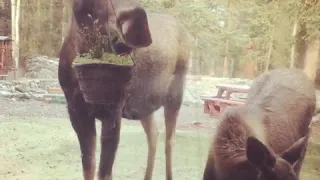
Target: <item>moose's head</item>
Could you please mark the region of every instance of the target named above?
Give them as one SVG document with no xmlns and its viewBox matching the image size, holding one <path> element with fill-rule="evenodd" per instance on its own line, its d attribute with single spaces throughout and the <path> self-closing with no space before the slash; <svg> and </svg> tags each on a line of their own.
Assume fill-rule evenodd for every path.
<svg viewBox="0 0 320 180">
<path fill-rule="evenodd" d="M 137 0 L 73 0 L 73 14 L 78 27 L 81 31 L 85 31 L 91 33 L 95 32 L 94 35 L 88 38 L 94 45 L 96 40 L 100 41 L 102 36 L 107 36 L 109 41 L 108 44 L 115 48 L 122 48 L 126 49 L 146 47 L 152 43 L 152 40 L 149 28 L 147 16 L 146 12 L 141 5 Z"/>
<path fill-rule="evenodd" d="M 270 149 L 262 143 L 255 137 L 249 137 L 247 141 L 247 147 L 246 152 L 248 161 L 258 170 L 259 174 L 259 180 L 298 180 L 299 178 L 295 170 L 296 166 L 299 166 L 299 161 L 305 152 L 309 136 L 305 136 L 297 141 L 280 155 L 277 155 Z"/>
</svg>

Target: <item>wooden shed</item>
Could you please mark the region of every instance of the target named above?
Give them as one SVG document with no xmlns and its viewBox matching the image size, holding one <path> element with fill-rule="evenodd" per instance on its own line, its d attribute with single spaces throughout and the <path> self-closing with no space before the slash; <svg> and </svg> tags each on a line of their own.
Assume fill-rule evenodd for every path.
<svg viewBox="0 0 320 180">
<path fill-rule="evenodd" d="M 15 66 L 15 64 L 12 57 L 12 40 L 10 37 L 6 36 L 0 36 L 0 79 L 6 79 L 7 76 L 10 71 L 14 70 Z"/>
</svg>

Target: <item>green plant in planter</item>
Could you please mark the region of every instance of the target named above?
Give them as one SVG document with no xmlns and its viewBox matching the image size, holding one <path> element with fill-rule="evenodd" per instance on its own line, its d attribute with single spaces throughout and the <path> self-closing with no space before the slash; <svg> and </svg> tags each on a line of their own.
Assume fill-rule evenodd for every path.
<svg viewBox="0 0 320 180">
<path fill-rule="evenodd" d="M 112 53 L 103 53 L 103 54 L 102 58 L 92 58 L 92 56 L 88 53 L 80 55 L 79 55 L 75 58 L 74 63 L 80 64 L 84 64 L 101 63 L 108 64 L 125 65 L 134 65 L 134 64 L 130 56 L 128 55 L 124 56 L 120 56 Z"/>
<path fill-rule="evenodd" d="M 130 65 L 134 65 L 130 55 L 124 55 L 120 56 L 115 54 L 116 53 L 109 53 L 103 52 L 104 48 L 103 47 L 112 39 L 118 35 L 111 32 L 110 31 L 108 35 L 103 35 L 100 31 L 103 27 L 102 25 L 98 26 L 98 20 L 93 20 L 91 16 L 89 14 L 89 18 L 91 18 L 93 22 L 93 27 L 89 29 L 88 27 L 84 27 L 80 32 L 82 37 L 84 38 L 86 46 L 91 47 L 88 53 L 77 55 L 74 61 L 74 64 L 83 64 L 102 63 L 107 64 L 126 65 L 126 66 Z M 102 53 L 102 57 L 100 58 L 95 58 L 98 54 Z"/>
</svg>

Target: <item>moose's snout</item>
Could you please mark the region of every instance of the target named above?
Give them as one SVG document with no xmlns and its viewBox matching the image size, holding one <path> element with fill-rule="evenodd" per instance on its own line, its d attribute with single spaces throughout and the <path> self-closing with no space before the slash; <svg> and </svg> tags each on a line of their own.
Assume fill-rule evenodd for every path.
<svg viewBox="0 0 320 180">
<path fill-rule="evenodd" d="M 120 42 L 112 45 L 113 51 L 117 54 L 123 55 L 124 54 L 130 54 L 133 49 L 122 42 Z"/>
<path fill-rule="evenodd" d="M 111 28 L 109 28 L 109 37 L 108 42 L 109 43 L 105 44 L 105 52 L 112 52 L 119 55 L 128 54 L 134 49 L 130 47 L 121 39 L 121 36 L 115 29 Z"/>
</svg>

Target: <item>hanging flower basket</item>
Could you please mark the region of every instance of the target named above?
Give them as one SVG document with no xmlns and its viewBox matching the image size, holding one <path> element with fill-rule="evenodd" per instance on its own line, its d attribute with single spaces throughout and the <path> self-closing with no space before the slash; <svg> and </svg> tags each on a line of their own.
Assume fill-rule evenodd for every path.
<svg viewBox="0 0 320 180">
<path fill-rule="evenodd" d="M 93 104 L 108 104 L 113 103 L 115 104 L 121 102 L 126 96 L 128 83 L 130 82 L 132 75 L 132 69 L 134 66 L 133 62 L 131 58 L 122 56 L 122 57 L 113 54 L 105 53 L 102 59 L 94 59 L 86 57 L 77 57 L 74 62 L 73 65 L 74 70 L 79 83 L 80 89 L 86 102 Z"/>
</svg>

